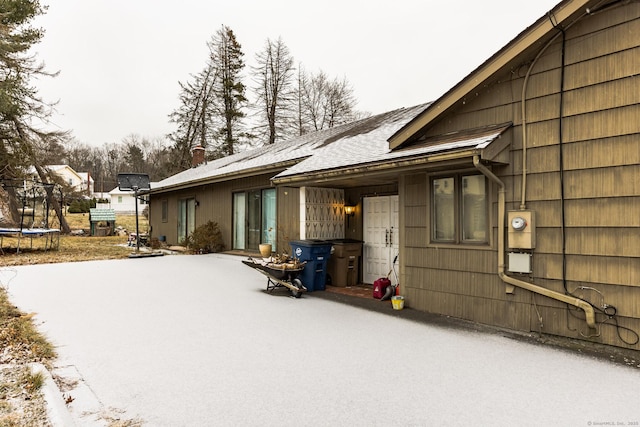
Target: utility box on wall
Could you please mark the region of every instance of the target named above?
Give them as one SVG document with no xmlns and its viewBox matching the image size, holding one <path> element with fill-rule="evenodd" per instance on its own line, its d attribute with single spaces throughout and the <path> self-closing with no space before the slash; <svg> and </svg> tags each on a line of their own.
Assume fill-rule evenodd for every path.
<svg viewBox="0 0 640 427">
<path fill-rule="evenodd" d="M 508 255 L 508 271 L 518 273 L 527 273 L 527 274 L 532 272 L 531 261 L 531 253 L 525 253 L 509 252 Z"/>
<path fill-rule="evenodd" d="M 517 211 L 508 211 L 508 247 L 511 249 L 535 249 L 535 216 L 533 211 L 526 211 L 521 210 Z"/>
</svg>

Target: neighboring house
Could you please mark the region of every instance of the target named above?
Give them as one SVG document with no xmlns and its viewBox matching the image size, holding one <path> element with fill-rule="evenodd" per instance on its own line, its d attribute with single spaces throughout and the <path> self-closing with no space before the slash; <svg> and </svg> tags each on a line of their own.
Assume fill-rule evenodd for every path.
<svg viewBox="0 0 640 427">
<path fill-rule="evenodd" d="M 93 197 L 94 189 L 94 181 L 88 172 L 77 172 L 71 167 L 67 165 L 47 165 L 43 168 L 56 175 L 67 185 L 73 189 L 73 191 L 83 194 L 89 198 Z M 39 178 L 36 173 L 35 168 L 31 167 L 29 170 L 29 174 L 39 181 Z"/>
<path fill-rule="evenodd" d="M 63 182 L 74 190 L 80 192 L 84 190 L 83 181 L 83 177 L 71 167 L 67 165 L 48 165 L 44 168 L 54 174 L 58 176 Z"/>
<path fill-rule="evenodd" d="M 542 332 L 639 350 L 640 313 L 640 159 L 640 2 L 565 0 L 523 32 L 432 104 L 387 113 L 195 167 L 158 183 L 151 192 L 150 218 L 154 233 L 174 242 L 207 220 L 219 222 L 228 248 L 256 252 L 258 243 L 271 238 L 283 250 L 289 241 L 301 238 L 352 238 L 364 240 L 360 281 L 367 283 L 388 273 L 391 260 L 399 253 L 400 289 L 409 308 L 511 329 Z M 354 217 L 344 215 L 345 204 L 356 206 Z"/>
<path fill-rule="evenodd" d="M 90 198 L 96 197 L 94 190 L 94 185 L 95 183 L 93 178 L 89 172 L 78 172 L 78 174 L 82 180 L 81 188 L 85 195 Z"/>
<path fill-rule="evenodd" d="M 134 215 L 136 211 L 136 200 L 133 191 L 123 191 L 116 187 L 108 193 L 109 204 L 111 209 L 112 209 L 118 214 Z M 140 196 L 138 200 L 138 212 L 140 215 L 148 203 L 146 196 Z M 151 183 L 152 187 L 155 183 Z"/>
</svg>

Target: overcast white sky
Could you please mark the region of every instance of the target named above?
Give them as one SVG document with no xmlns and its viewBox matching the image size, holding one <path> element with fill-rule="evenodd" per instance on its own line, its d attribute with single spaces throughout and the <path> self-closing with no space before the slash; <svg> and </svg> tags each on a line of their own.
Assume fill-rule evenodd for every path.
<svg viewBox="0 0 640 427">
<path fill-rule="evenodd" d="M 310 72 L 322 70 L 332 77 L 345 77 L 353 86 L 359 109 L 375 114 L 436 99 L 553 7 L 559 0 L 516 1 L 510 0 L 464 1 L 406 0 L 325 0 L 311 4 L 294 0 L 243 0 L 225 1 L 185 0 L 178 2 L 148 0 L 43 0 L 49 7 L 48 13 L 35 22 L 46 30 L 44 40 L 34 49 L 49 71 L 60 71 L 59 77 L 36 81 L 36 85 L 45 101 L 59 101 L 51 126 L 55 129 L 70 130 L 78 141 L 93 145 L 117 142 L 132 134 L 150 138 L 162 137 L 174 129 L 167 116 L 178 107 L 179 82 L 186 82 L 204 67 L 207 56 L 206 43 L 223 24 L 231 27 L 243 48 L 247 68 L 255 62 L 255 55 L 268 39 L 282 38 L 297 62 Z"/>
</svg>

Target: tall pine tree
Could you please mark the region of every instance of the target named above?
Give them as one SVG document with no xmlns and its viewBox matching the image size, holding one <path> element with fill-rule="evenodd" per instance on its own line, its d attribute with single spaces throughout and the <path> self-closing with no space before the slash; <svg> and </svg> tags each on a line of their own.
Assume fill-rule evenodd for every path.
<svg viewBox="0 0 640 427">
<path fill-rule="evenodd" d="M 247 102 L 245 94 L 246 88 L 242 81 L 242 72 L 245 65 L 243 59 L 244 54 L 240 44 L 237 40 L 233 31 L 228 26 L 224 26 L 217 31 L 208 44 L 210 52 L 210 62 L 217 72 L 213 87 L 213 100 L 216 112 L 221 121 L 217 134 L 217 145 L 216 150 L 220 156 L 224 156 L 234 154 L 237 145 L 241 142 L 240 138 L 245 136 L 242 120 L 246 115 L 243 110 Z"/>
<path fill-rule="evenodd" d="M 40 42 L 44 34 L 43 30 L 31 26 L 31 22 L 46 10 L 38 0 L 2 0 L 0 4 L 0 179 L 6 183 L 23 177 L 23 171 L 33 166 L 41 181 L 47 183 L 52 182 L 44 167 L 48 154 L 61 151 L 62 144 L 66 137 L 66 133 L 46 131 L 37 126 L 44 123 L 51 113 L 51 106 L 42 100 L 31 83 L 33 78 L 40 76 L 53 76 L 44 70 L 44 65 L 36 62 L 34 57 L 28 52 L 31 47 Z M 12 185 L 4 185 L 8 196 L 10 214 L 14 222 L 19 222 L 17 195 Z M 57 200 L 51 199 L 52 205 L 56 212 L 63 232 L 70 231 Z"/>
<path fill-rule="evenodd" d="M 195 146 L 200 145 L 205 148 L 209 159 L 222 157 L 235 153 L 238 144 L 244 143 L 249 136 L 244 131 L 242 120 L 245 116 L 244 109 L 247 102 L 245 94 L 246 89 L 241 79 L 244 66 L 242 49 L 231 29 L 225 26 L 215 33 L 207 44 L 209 51 L 209 56 L 205 67 L 199 74 L 192 76 L 192 80 L 186 83 L 180 83 L 180 107 L 170 114 L 170 120 L 176 124 L 178 129 L 168 136 L 173 142 L 172 153 L 177 170 L 183 170 L 191 167 L 191 152 Z"/>
</svg>

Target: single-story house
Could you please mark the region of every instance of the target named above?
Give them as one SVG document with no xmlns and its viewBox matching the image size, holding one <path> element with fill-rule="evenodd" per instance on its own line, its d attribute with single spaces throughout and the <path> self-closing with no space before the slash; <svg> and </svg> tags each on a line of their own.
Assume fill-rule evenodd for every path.
<svg viewBox="0 0 640 427">
<path fill-rule="evenodd" d="M 286 248 L 288 241 L 303 238 L 351 238 L 364 240 L 360 281 L 367 283 L 387 273 L 390 260 L 399 254 L 400 283 L 407 307 L 520 331 L 535 331 L 639 350 L 640 322 L 640 89 L 640 3 L 626 1 L 564 0 L 432 103 L 378 115 L 349 124 L 194 167 L 163 181 L 151 190 L 150 218 L 153 233 L 175 242 L 208 219 L 219 223 L 228 248 L 253 252 L 261 241 L 275 242 L 277 250 Z M 345 215 L 344 206 L 355 206 L 355 216 Z"/>
<path fill-rule="evenodd" d="M 130 215 L 134 215 L 136 211 L 136 198 L 133 191 L 125 191 L 121 190 L 117 187 L 116 187 L 108 193 L 109 206 L 118 214 Z M 141 214 L 147 205 L 148 201 L 146 196 L 143 195 L 138 197 L 138 213 Z M 150 184 L 153 186 L 154 182 Z"/>
<path fill-rule="evenodd" d="M 347 124 L 305 135 L 277 144 L 239 153 L 210 162 L 202 163 L 157 183 L 150 191 L 150 219 L 154 235 L 171 243 L 179 243 L 197 227 L 211 220 L 219 224 L 227 249 L 258 252 L 259 243 L 271 243 L 276 251 L 288 251 L 290 240 L 311 239 L 344 238 L 345 234 L 344 189 L 323 188 L 319 185 L 304 188 L 272 185 L 272 178 L 326 146 L 353 137 L 365 138 L 370 152 L 389 152 L 386 138 L 425 108 L 421 106 L 394 111 Z M 196 147 L 194 159 L 201 154 Z"/>
</svg>

